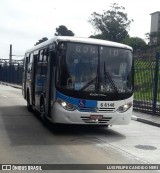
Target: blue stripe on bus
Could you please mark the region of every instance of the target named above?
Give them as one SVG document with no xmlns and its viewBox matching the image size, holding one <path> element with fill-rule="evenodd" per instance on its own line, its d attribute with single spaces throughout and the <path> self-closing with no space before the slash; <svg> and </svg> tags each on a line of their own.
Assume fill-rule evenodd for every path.
<svg viewBox="0 0 160 173">
<path fill-rule="evenodd" d="M 59 93 L 57 90 L 56 95 L 57 100 L 58 98 L 63 100 L 74 105 L 78 107 L 81 107 L 80 103 L 82 102 L 84 105 L 84 107 L 93 107 L 93 108 L 97 107 L 97 101 L 93 100 L 86 100 L 74 98 L 70 97 L 60 93 L 60 91 Z"/>
</svg>

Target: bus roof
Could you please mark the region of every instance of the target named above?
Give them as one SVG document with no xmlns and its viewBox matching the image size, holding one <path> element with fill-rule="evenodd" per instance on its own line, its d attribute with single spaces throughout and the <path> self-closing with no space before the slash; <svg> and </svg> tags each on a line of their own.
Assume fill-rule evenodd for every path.
<svg viewBox="0 0 160 173">
<path fill-rule="evenodd" d="M 54 43 L 52 42 L 57 42 L 64 41 L 69 42 L 82 43 L 91 44 L 98 45 L 107 46 L 121 48 L 128 49 L 132 51 L 133 49 L 131 47 L 124 44 L 119 43 L 110 41 L 103 40 L 99 39 L 89 38 L 78 37 L 68 36 L 57 36 L 51 39 L 41 43 L 26 51 L 26 53 L 31 52 L 38 49 L 45 47 L 48 45 Z"/>
</svg>

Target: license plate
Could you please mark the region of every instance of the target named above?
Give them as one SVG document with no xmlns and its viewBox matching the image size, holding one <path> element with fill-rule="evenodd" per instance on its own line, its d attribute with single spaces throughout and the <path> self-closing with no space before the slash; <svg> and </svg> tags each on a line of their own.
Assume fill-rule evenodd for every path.
<svg viewBox="0 0 160 173">
<path fill-rule="evenodd" d="M 90 115 L 90 119 L 93 120 L 101 120 L 103 117 L 103 115 Z"/>
</svg>

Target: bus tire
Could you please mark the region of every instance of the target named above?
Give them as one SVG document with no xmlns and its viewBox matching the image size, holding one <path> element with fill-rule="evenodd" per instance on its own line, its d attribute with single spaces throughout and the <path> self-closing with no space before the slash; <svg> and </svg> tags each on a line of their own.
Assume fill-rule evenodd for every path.
<svg viewBox="0 0 160 173">
<path fill-rule="evenodd" d="M 46 116 L 46 113 L 44 101 L 41 101 L 40 108 L 40 115 L 43 125 L 46 126 L 48 125 L 48 120 Z"/>
<path fill-rule="evenodd" d="M 29 92 L 27 92 L 27 107 L 28 111 L 30 111 L 31 113 L 32 109 L 32 105 L 30 103 L 30 99 Z"/>
</svg>

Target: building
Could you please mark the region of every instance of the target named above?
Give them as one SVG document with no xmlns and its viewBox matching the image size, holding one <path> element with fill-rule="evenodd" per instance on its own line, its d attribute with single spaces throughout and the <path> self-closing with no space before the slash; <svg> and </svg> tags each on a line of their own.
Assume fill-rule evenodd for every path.
<svg viewBox="0 0 160 173">
<path fill-rule="evenodd" d="M 157 44 L 160 38 L 159 39 L 160 35 L 160 11 L 158 11 L 150 14 L 151 16 L 151 22 L 150 37 L 150 43 L 153 44 Z"/>
</svg>

